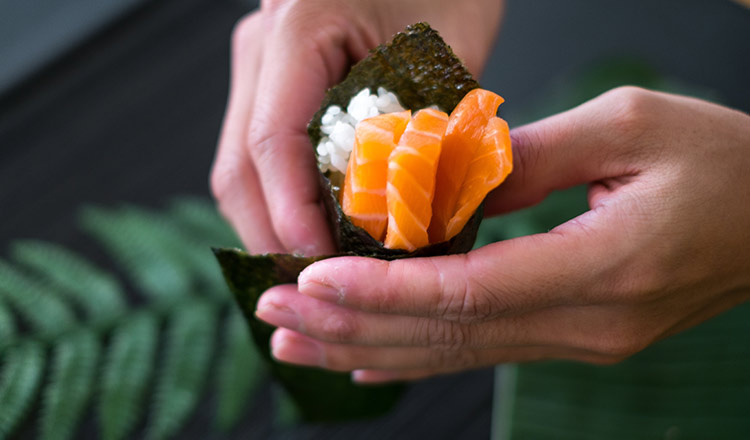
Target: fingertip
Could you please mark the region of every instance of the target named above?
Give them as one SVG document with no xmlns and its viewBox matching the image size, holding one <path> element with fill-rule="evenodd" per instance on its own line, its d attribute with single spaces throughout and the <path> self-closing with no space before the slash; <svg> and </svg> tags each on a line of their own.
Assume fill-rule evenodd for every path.
<svg viewBox="0 0 750 440">
<path fill-rule="evenodd" d="M 315 263 L 309 266 L 302 271 L 298 278 L 298 289 L 301 294 L 332 303 L 343 304 L 344 300 L 344 293 L 343 286 L 336 279 L 336 274 L 346 267 L 346 264 L 338 261 L 343 259 L 336 258 Z"/>
<path fill-rule="evenodd" d="M 358 384 L 367 385 L 375 385 L 398 381 L 400 378 L 399 372 L 383 370 L 354 370 L 351 374 L 352 381 Z"/>
<path fill-rule="evenodd" d="M 321 345 L 312 339 L 294 331 L 283 328 L 279 328 L 273 334 L 271 338 L 271 354 L 273 358 L 281 362 L 305 365 L 324 367 L 326 363 L 324 351 Z"/>
<path fill-rule="evenodd" d="M 370 281 L 377 279 L 382 281 L 384 268 L 389 262 L 371 258 L 361 257 L 338 257 L 317 262 L 304 269 L 298 277 L 298 288 L 300 293 L 322 300 L 339 304 L 354 305 L 362 295 L 363 291 L 371 291 L 375 283 Z"/>
<path fill-rule="evenodd" d="M 316 201 L 302 204 L 285 216 L 278 214 L 277 231 L 287 249 L 291 250 L 295 255 L 310 256 L 330 255 L 335 252 L 335 248 L 324 212 Z"/>
</svg>

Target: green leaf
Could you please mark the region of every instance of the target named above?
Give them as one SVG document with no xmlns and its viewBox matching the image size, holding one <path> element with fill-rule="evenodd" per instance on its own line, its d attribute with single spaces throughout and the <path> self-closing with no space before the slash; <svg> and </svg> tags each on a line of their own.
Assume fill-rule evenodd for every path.
<svg viewBox="0 0 750 440">
<path fill-rule="evenodd" d="M 197 236 L 208 242 L 213 246 L 220 245 L 223 247 L 236 247 L 241 245 L 240 241 L 232 229 L 219 214 L 214 204 L 203 198 L 182 196 L 175 199 L 169 204 L 169 209 L 168 213 L 179 222 L 190 227 L 195 232 Z"/>
<path fill-rule="evenodd" d="M 101 391 L 98 412 L 102 438 L 106 440 L 115 440 L 124 438 L 131 432 L 143 413 L 144 407 L 143 403 L 148 385 L 154 370 L 155 358 L 159 333 L 158 321 L 154 314 L 141 313 L 131 317 L 113 330 L 110 343 L 104 363 L 101 380 Z"/>
<path fill-rule="evenodd" d="M 150 421 L 147 438 L 152 439 L 162 439 L 174 435 L 199 401 L 209 368 L 215 340 L 215 333 L 218 310 L 207 303 L 195 302 L 182 305 L 171 314 L 169 318 L 163 362 L 156 386 L 157 387 L 151 413 L 153 417 Z"/>
<path fill-rule="evenodd" d="M 46 385 L 41 418 L 41 439 L 59 440 L 70 438 L 73 434 L 78 422 L 86 410 L 94 383 L 101 348 L 97 335 L 89 330 L 82 330 L 67 335 L 56 341 L 54 348 L 52 368 L 50 377 Z"/>
<path fill-rule="evenodd" d="M 303 418 L 299 408 L 296 404 L 294 400 L 284 388 L 279 386 L 275 386 L 271 388 L 274 407 L 274 425 L 281 429 L 289 428 L 300 423 Z"/>
<path fill-rule="evenodd" d="M 181 218 L 169 216 L 166 220 L 170 225 L 169 232 L 162 235 L 163 244 L 170 249 L 173 254 L 179 256 L 185 267 L 191 272 L 192 276 L 200 285 L 200 290 L 216 298 L 227 299 L 227 294 L 220 270 L 216 265 L 211 248 L 216 242 L 210 236 L 206 236 L 203 229 L 196 229 L 190 221 L 185 221 Z M 218 219 L 214 214 L 214 219 Z"/>
<path fill-rule="evenodd" d="M 122 288 L 114 277 L 76 254 L 58 245 L 34 240 L 15 241 L 12 246 L 12 251 L 15 259 L 40 275 L 50 283 L 55 285 L 60 291 L 80 305 L 86 312 L 87 317 L 95 321 L 106 321 L 120 314 L 124 308 L 124 293 Z"/>
<path fill-rule="evenodd" d="M 71 327 L 74 322 L 74 315 L 66 303 L 62 301 L 59 290 L 50 285 L 40 282 L 25 275 L 5 262 L 0 261 L 0 298 L 5 298 L 20 314 L 25 321 L 35 330 L 44 335 L 52 335 L 57 334 Z"/>
<path fill-rule="evenodd" d="M 217 417 L 216 421 L 219 428 L 226 431 L 232 428 L 240 419 L 248 406 L 248 400 L 266 375 L 264 366 L 257 351 L 253 348 L 247 324 L 238 310 L 233 308 L 230 312 L 226 321 L 223 353 L 218 362 L 217 390 L 218 394 Z"/>
<path fill-rule="evenodd" d="M 172 226 L 166 220 L 155 215 L 143 215 L 141 211 L 134 208 L 125 208 L 111 211 L 99 208 L 89 208 L 82 211 L 81 219 L 83 227 L 103 243 L 118 263 L 126 269 L 141 291 L 154 301 L 171 303 L 192 293 L 191 284 L 192 276 L 181 257 L 166 245 L 164 237 L 174 233 Z"/>
<path fill-rule="evenodd" d="M 498 421 L 498 425 L 508 426 L 513 438 L 556 439 L 632 439 L 639 438 L 716 439 L 745 439 L 750 431 L 750 374 L 750 347 L 746 335 L 750 334 L 750 304 L 743 304 L 690 330 L 659 342 L 621 363 L 606 367 L 566 362 L 543 362 L 518 366 L 515 380 L 507 384 L 516 388 L 514 411 L 504 413 L 506 419 Z"/>
<path fill-rule="evenodd" d="M 45 360 L 45 351 L 38 342 L 28 342 L 9 349 L 4 356 L 4 366 L 0 383 L 0 439 L 9 436 L 30 408 L 41 382 L 44 370 Z"/>
<path fill-rule="evenodd" d="M 15 320 L 9 307 L 0 299 L 0 353 L 2 353 L 2 349 L 13 342 L 16 336 L 16 332 L 17 332 Z"/>
</svg>

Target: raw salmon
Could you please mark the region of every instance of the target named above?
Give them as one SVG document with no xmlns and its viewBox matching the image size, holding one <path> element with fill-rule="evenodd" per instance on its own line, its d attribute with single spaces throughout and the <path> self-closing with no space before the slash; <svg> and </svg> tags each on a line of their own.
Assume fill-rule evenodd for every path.
<svg viewBox="0 0 750 440">
<path fill-rule="evenodd" d="M 417 112 L 407 126 L 396 147 L 389 158 L 386 191 L 388 217 L 386 238 L 384 243 L 385 247 L 393 249 L 403 249 L 411 251 L 429 244 L 428 229 L 432 215 L 432 204 L 435 186 L 435 177 L 441 152 L 441 144 L 449 119 L 446 113 L 431 109 L 424 109 Z"/>
<path fill-rule="evenodd" d="M 492 117 L 484 131 L 484 135 L 467 170 L 466 177 L 461 187 L 456 204 L 458 208 L 456 212 L 447 224 L 444 240 L 449 240 L 460 232 L 489 192 L 501 184 L 512 170 L 512 153 L 508 125 L 504 120 L 497 117 Z"/>
<path fill-rule="evenodd" d="M 388 159 L 410 121 L 411 111 L 384 114 L 363 120 L 356 126 L 355 143 L 348 164 L 342 195 L 341 207 L 355 225 L 364 229 L 375 239 L 383 242 L 387 221 L 386 186 L 388 167 Z"/>
<path fill-rule="evenodd" d="M 482 89 L 473 89 L 463 98 L 450 115 L 450 120 L 443 140 L 441 156 L 436 175 L 436 189 L 432 208 L 433 212 L 433 217 L 429 227 L 429 234 L 430 242 L 436 243 L 448 240 L 447 228 L 449 223 L 459 209 L 458 199 L 470 165 L 474 158 L 476 150 L 482 142 L 485 130 L 490 120 L 495 117 L 499 106 L 505 100 L 495 93 Z"/>
<path fill-rule="evenodd" d="M 356 126 L 354 147 L 348 165 L 341 198 L 342 208 L 354 224 L 364 229 L 387 248 L 411 251 L 432 244 L 450 240 L 462 230 L 489 192 L 498 186 L 512 170 L 512 153 L 508 126 L 506 122 L 495 115 L 504 98 L 486 90 L 476 89 L 468 93 L 449 116 L 438 110 L 426 109 L 416 112 L 412 118 L 409 111 L 386 114 L 363 120 Z"/>
</svg>

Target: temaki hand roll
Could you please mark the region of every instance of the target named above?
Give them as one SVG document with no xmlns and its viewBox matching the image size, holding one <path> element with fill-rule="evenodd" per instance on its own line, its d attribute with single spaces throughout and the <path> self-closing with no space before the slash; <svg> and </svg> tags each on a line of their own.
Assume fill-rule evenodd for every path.
<svg viewBox="0 0 750 440">
<path fill-rule="evenodd" d="M 319 109 L 308 126 L 308 133 L 318 162 L 321 190 L 339 255 L 355 255 L 386 259 L 432 256 L 468 252 L 473 246 L 482 215 L 482 203 L 487 193 L 501 183 L 512 169 L 511 147 L 507 124 L 495 114 L 503 99 L 496 94 L 483 90 L 436 32 L 424 23 L 418 23 L 397 34 L 392 41 L 373 50 L 368 57 L 356 64 L 342 82 L 328 91 Z M 269 339 L 275 328 L 255 318 L 254 313 L 260 294 L 276 284 L 295 283 L 300 272 L 309 264 L 329 256 L 310 258 L 279 254 L 251 255 L 236 249 L 214 249 L 228 284 L 249 323 L 255 342 L 271 365 L 272 372 L 294 399 L 303 417 L 309 421 L 341 420 L 380 415 L 397 402 L 402 386 L 361 386 L 353 384 L 348 374 L 278 363 L 270 356 Z"/>
</svg>

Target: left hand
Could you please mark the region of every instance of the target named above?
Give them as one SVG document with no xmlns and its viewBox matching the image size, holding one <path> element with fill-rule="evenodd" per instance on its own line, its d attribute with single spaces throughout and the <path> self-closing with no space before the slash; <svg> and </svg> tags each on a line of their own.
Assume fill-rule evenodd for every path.
<svg viewBox="0 0 750 440">
<path fill-rule="evenodd" d="M 569 359 L 598 364 L 619 362 L 662 338 L 688 328 L 750 298 L 750 116 L 700 100 L 624 87 L 607 93 L 572 110 L 512 131 L 516 171 L 486 203 L 490 213 L 525 207 L 541 201 L 550 191 L 588 182 L 590 211 L 545 233 L 495 243 L 465 254 L 388 262 L 355 257 L 329 259 L 310 266 L 299 276 L 299 284 L 273 287 L 260 299 L 256 316 L 279 327 L 272 339 L 272 354 L 281 361 L 354 372 L 354 379 L 363 382 L 403 380 L 501 363 L 553 359 Z"/>
</svg>

